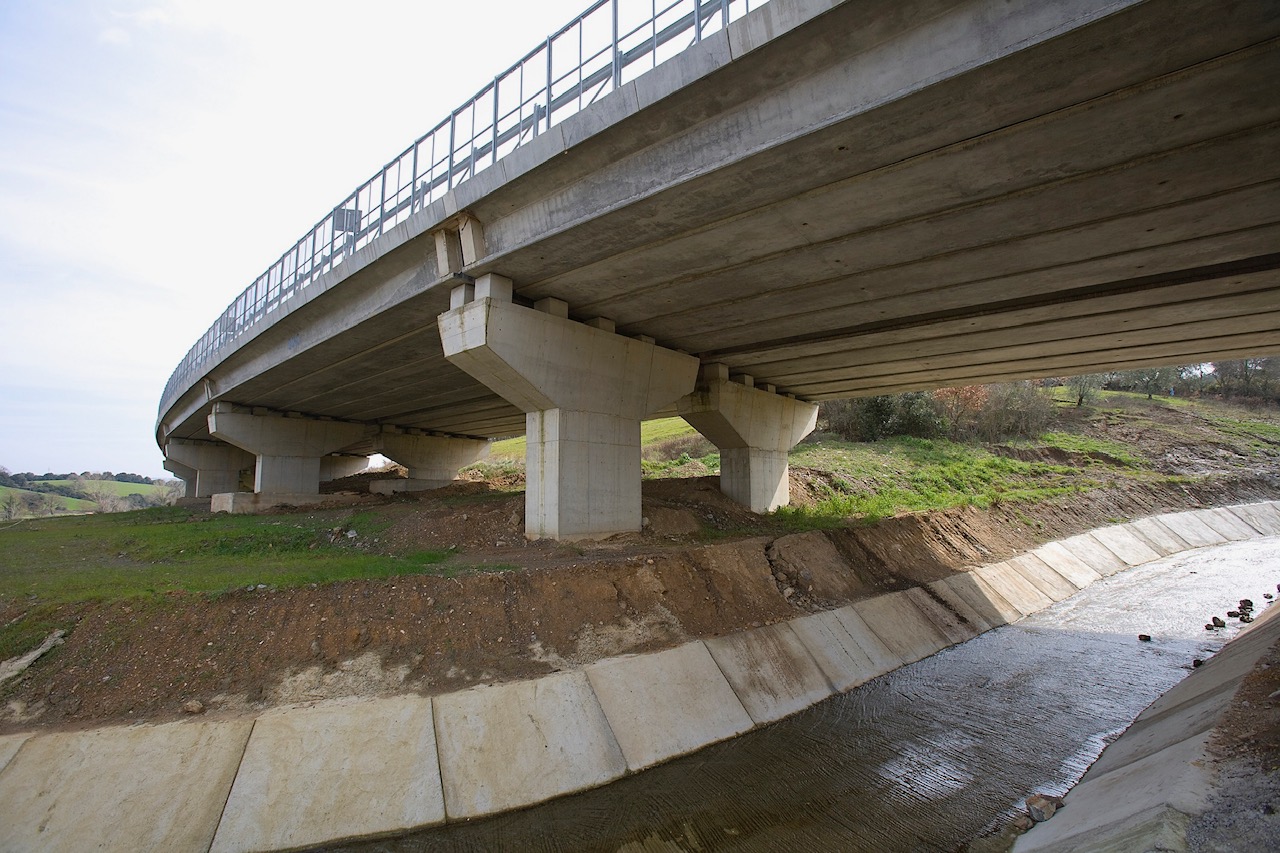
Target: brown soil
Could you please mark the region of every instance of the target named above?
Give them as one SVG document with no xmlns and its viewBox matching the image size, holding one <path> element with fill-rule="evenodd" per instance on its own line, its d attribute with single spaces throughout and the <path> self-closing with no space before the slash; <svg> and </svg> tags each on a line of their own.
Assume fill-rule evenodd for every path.
<svg viewBox="0 0 1280 853">
<path fill-rule="evenodd" d="M 252 714 L 272 706 L 340 696 L 446 692 L 478 683 L 531 677 L 623 653 L 650 651 L 767 624 L 1013 556 L 1044 541 L 1115 521 L 1174 509 L 1275 497 L 1279 491 L 1270 477 L 1219 477 L 1207 485 L 1104 488 L 1061 502 L 905 515 L 875 523 L 791 535 L 723 497 L 715 477 L 645 482 L 646 532 L 579 546 L 523 540 L 523 495 L 465 482 L 420 497 L 368 498 L 396 520 L 378 538 L 383 546 L 400 550 L 456 547 L 483 570 L 453 577 L 422 575 L 285 590 L 240 590 L 217 597 L 175 595 L 151 602 L 68 607 L 63 615 L 76 622 L 65 643 L 7 686 L 0 732 L 178 718 L 193 700 L 212 715 Z M 793 500 L 811 502 L 829 475 L 799 468 L 792 475 Z M 6 621 L 20 616 L 15 604 L 0 615 Z"/>
</svg>

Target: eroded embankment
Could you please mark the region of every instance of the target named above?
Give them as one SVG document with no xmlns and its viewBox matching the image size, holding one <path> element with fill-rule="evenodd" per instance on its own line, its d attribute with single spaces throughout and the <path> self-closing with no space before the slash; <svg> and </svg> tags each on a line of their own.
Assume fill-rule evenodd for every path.
<svg viewBox="0 0 1280 853">
<path fill-rule="evenodd" d="M 717 492 L 714 478 L 646 483 L 646 513 L 655 520 L 648 534 L 580 549 L 515 546 L 487 552 L 486 559 L 506 569 L 449 578 L 423 575 L 286 590 L 239 590 L 216 597 L 174 595 L 151 601 L 68 607 L 62 617 L 75 626 L 65 644 L 4 689 L 4 731 L 178 718 L 195 701 L 216 716 L 255 714 L 275 705 L 328 698 L 442 693 L 471 685 L 534 677 L 624 653 L 656 651 L 692 640 L 722 636 L 951 576 L 975 565 L 998 562 L 1047 541 L 1111 522 L 1167 510 L 1272 497 L 1280 493 L 1268 479 L 1235 479 L 1195 485 L 1135 486 L 1091 491 L 1061 502 L 914 514 L 830 530 L 741 538 L 742 511 Z M 493 504 L 449 510 L 455 523 L 491 540 L 509 525 L 516 496 Z M 407 517 L 401 524 L 447 531 L 449 526 L 432 517 Z M 812 491 L 800 471 L 792 488 L 800 501 Z M 716 519 L 736 526 L 737 534 L 715 529 Z"/>
</svg>

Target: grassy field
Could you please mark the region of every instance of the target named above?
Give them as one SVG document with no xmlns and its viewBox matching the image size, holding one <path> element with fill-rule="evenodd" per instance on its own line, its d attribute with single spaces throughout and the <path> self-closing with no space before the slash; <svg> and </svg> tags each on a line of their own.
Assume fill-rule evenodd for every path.
<svg viewBox="0 0 1280 853">
<path fill-rule="evenodd" d="M 56 506 L 62 511 L 77 512 L 91 512 L 97 509 L 95 502 L 86 500 L 71 498 L 61 495 L 51 494 Z M 5 501 L 10 493 L 16 494 L 21 499 L 31 495 L 39 495 L 40 493 L 3 486 L 0 486 L 0 502 Z"/>
<path fill-rule="evenodd" d="M 52 485 L 69 486 L 82 489 L 87 488 L 99 488 L 110 494 L 122 497 L 132 494 L 138 494 L 149 497 L 165 491 L 165 487 L 151 484 L 126 483 L 113 480 L 92 480 L 84 481 L 62 480 L 45 481 Z"/>
</svg>

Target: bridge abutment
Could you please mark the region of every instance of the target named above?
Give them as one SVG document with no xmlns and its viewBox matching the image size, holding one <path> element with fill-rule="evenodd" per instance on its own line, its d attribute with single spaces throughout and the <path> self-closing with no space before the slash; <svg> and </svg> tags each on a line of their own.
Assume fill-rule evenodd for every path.
<svg viewBox="0 0 1280 853">
<path fill-rule="evenodd" d="M 789 503 L 788 451 L 816 427 L 817 405 L 778 394 L 771 388 L 756 388 L 750 376 L 730 378 L 727 365 L 714 363 L 703 366 L 698 386 L 694 392 L 680 399 L 677 410 L 683 418 L 720 449 L 721 469 L 721 490 L 732 499 L 758 513 L 768 512 Z"/>
<path fill-rule="evenodd" d="M 246 507 L 259 508 L 274 502 L 296 503 L 311 498 L 319 501 L 322 458 L 364 438 L 368 430 L 365 425 L 336 421 L 323 421 L 266 412 L 244 412 L 227 403 L 216 403 L 208 419 L 209 432 L 215 437 L 256 456 L 254 494 L 259 497 L 250 502 L 240 502 Z M 233 499 L 215 503 L 215 510 L 220 508 L 236 511 L 238 503 Z"/>
<path fill-rule="evenodd" d="M 385 431 L 375 439 L 374 446 L 377 451 L 408 469 L 408 479 L 391 479 L 374 481 L 370 485 L 370 491 L 377 494 L 390 494 L 403 491 L 424 491 L 443 487 L 452 483 L 462 468 L 477 461 L 487 455 L 489 444 L 487 440 L 444 436 L 437 436 Z"/>
<path fill-rule="evenodd" d="M 698 361 L 691 356 L 614 333 L 608 320 L 582 323 L 569 320 L 565 303 L 546 299 L 533 309 L 512 304 L 510 281 L 491 274 L 456 290 L 452 310 L 440 315 L 439 324 L 445 357 L 526 413 L 526 537 L 564 540 L 594 538 L 641 530 L 640 420 L 688 393 L 695 383 Z"/>
<path fill-rule="evenodd" d="M 194 480 L 188 480 L 188 497 L 206 498 L 218 493 L 238 491 L 241 472 L 254 465 L 254 457 L 239 447 L 228 444 L 198 441 L 172 440 L 165 445 L 164 451 L 167 461 L 195 472 Z"/>
</svg>

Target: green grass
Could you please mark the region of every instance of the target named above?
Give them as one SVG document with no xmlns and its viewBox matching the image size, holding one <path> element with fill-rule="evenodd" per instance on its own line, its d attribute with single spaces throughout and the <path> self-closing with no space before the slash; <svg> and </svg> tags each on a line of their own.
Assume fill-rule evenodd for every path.
<svg viewBox="0 0 1280 853">
<path fill-rule="evenodd" d="M 53 499 L 56 505 L 61 511 L 84 512 L 91 512 L 97 509 L 96 503 L 87 500 L 77 499 L 55 494 L 49 494 Z M 10 493 L 14 493 L 21 499 L 29 495 L 47 494 L 4 486 L 0 486 L 0 502 L 5 501 Z"/>
<path fill-rule="evenodd" d="M 641 422 L 641 446 L 695 433 L 695 430 L 680 417 L 672 417 Z M 527 444 L 525 435 L 519 437 L 493 442 L 488 459 L 489 463 L 495 464 L 505 460 L 517 461 L 523 464 Z"/>
<path fill-rule="evenodd" d="M 944 441 L 897 437 L 871 443 L 855 443 L 831 440 L 799 445 L 790 457 L 791 464 L 831 471 L 840 475 L 830 493 L 814 507 L 788 507 L 778 510 L 779 518 L 790 527 L 816 527 L 837 525 L 852 517 L 874 520 L 901 512 L 943 509 L 968 505 L 987 507 L 999 502 L 1039 501 L 1096 487 L 1101 483 L 1077 467 L 1015 460 L 994 455 L 977 446 Z"/>
<path fill-rule="evenodd" d="M 1136 468 L 1147 468 L 1149 462 L 1133 454 L 1131 447 L 1125 443 L 1072 433 L 1052 432 L 1044 434 L 1034 442 L 1024 443 L 1024 446 L 1054 447 L 1065 451 L 1082 454 L 1103 454 L 1129 467 Z"/>
<path fill-rule="evenodd" d="M 52 485 L 69 486 L 79 489 L 88 489 L 99 488 L 110 494 L 122 497 L 132 494 L 140 494 L 149 497 L 161 492 L 165 491 L 164 487 L 151 484 L 128 483 L 111 480 L 86 480 L 82 481 L 68 480 L 52 480 L 47 482 Z"/>
<path fill-rule="evenodd" d="M 57 519 L 32 519 L 0 530 L 0 600 L 54 603 L 142 598 L 174 592 L 218 593 L 243 586 L 262 584 L 279 588 L 357 578 L 376 578 L 423 573 L 454 556 L 450 551 L 421 551 L 403 555 L 372 553 L 362 547 L 392 521 L 370 513 L 304 516 L 196 515 L 182 508 L 167 507 L 131 512 Z M 358 531 L 355 539 L 330 534 L 335 526 Z"/>
</svg>

